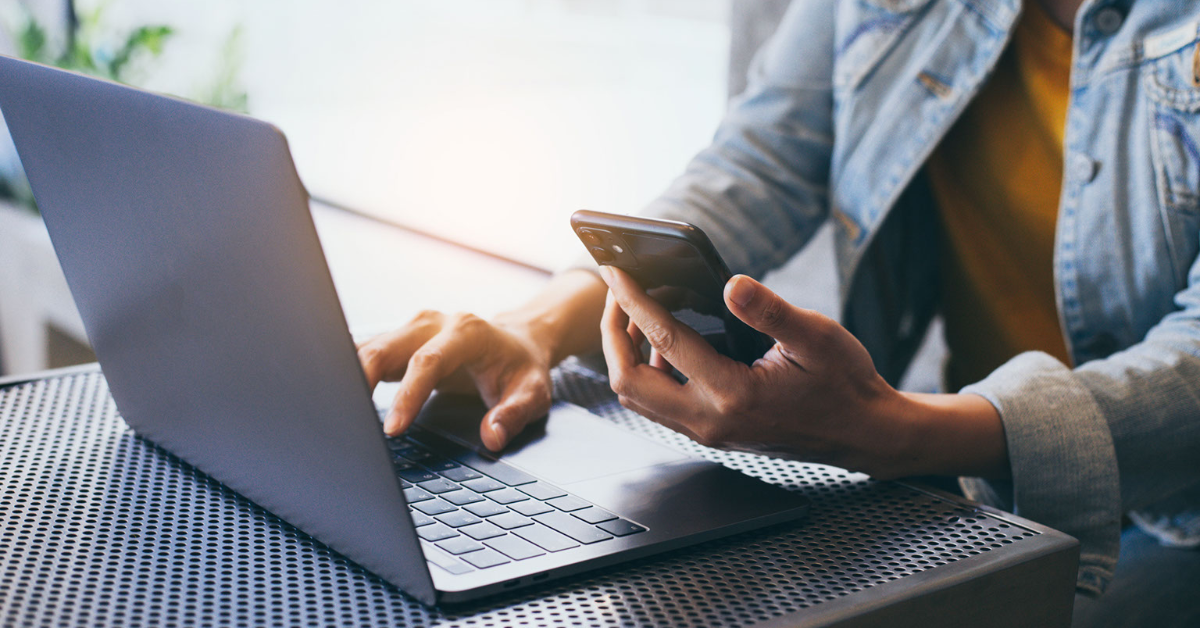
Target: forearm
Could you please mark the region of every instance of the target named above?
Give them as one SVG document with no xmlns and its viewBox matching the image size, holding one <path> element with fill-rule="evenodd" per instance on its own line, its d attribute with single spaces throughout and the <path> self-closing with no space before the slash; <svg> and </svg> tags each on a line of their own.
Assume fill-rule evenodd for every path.
<svg viewBox="0 0 1200 628">
<path fill-rule="evenodd" d="M 600 350 L 599 320 L 603 312 L 607 287 L 595 273 L 581 269 L 572 269 L 561 273 L 552 278 L 538 295 L 524 306 L 497 316 L 497 322 L 523 328 L 544 354 L 552 366 L 568 356 Z"/>
</svg>

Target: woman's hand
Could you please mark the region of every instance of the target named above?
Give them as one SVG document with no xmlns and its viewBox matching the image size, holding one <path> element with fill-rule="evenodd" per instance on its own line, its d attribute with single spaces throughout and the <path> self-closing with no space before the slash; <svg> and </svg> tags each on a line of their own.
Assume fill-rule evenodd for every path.
<svg viewBox="0 0 1200 628">
<path fill-rule="evenodd" d="M 600 328 L 612 387 L 624 406 L 706 445 L 834 465 L 884 478 L 927 473 L 1005 474 L 1007 467 L 1000 416 L 984 398 L 967 395 L 906 395 L 895 390 L 878 374 L 866 349 L 838 323 L 816 312 L 792 306 L 757 281 L 744 276 L 734 277 L 725 287 L 725 302 L 733 313 L 750 326 L 778 340 L 774 347 L 750 367 L 718 354 L 701 336 L 675 319 L 622 271 L 602 266 L 601 273 L 611 290 Z M 638 345 L 644 336 L 656 352 L 648 364 L 642 361 Z M 669 362 L 689 379 L 681 385 L 663 367 Z"/>
<path fill-rule="evenodd" d="M 358 355 L 372 391 L 381 381 L 400 381 L 400 386 L 383 426 L 388 435 L 400 434 L 410 426 L 433 391 L 477 392 L 490 409 L 481 422 L 480 439 L 490 450 L 499 451 L 528 424 L 546 415 L 551 405 L 551 367 L 566 356 L 592 349 L 599 341 L 597 329 L 605 286 L 590 272 L 573 271 L 552 279 L 540 296 L 521 309 L 487 321 L 470 314 L 448 315 L 432 311 L 423 312 L 402 328 L 370 339 L 358 345 Z"/>
<path fill-rule="evenodd" d="M 380 381 L 400 381 L 400 386 L 383 426 L 388 435 L 400 434 L 410 426 L 434 389 L 467 393 L 476 391 L 490 408 L 482 421 L 481 438 L 490 449 L 499 450 L 528 423 L 545 415 L 551 404 L 550 356 L 548 350 L 537 343 L 527 331 L 510 324 L 489 322 L 470 314 L 447 315 L 427 310 L 399 329 L 373 338 L 358 346 L 359 358 L 372 390 Z"/>
</svg>

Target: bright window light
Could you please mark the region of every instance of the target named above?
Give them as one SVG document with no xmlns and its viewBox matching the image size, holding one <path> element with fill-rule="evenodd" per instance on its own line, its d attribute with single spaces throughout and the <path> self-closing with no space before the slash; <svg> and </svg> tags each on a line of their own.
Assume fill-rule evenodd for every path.
<svg viewBox="0 0 1200 628">
<path fill-rule="evenodd" d="M 249 96 L 249 113 L 279 125 L 287 135 L 302 178 L 313 196 L 550 269 L 584 252 L 568 228 L 568 215 L 580 207 L 631 214 L 655 197 L 709 140 L 724 108 L 728 49 L 727 0 L 296 0 L 288 2 L 243 2 L 235 0 L 178 3 L 155 0 L 79 0 L 80 13 L 103 5 L 105 23 L 115 29 L 161 22 L 176 32 L 143 84 L 188 97 L 212 83 L 222 45 L 234 28 L 241 28 L 241 81 Z"/>
</svg>

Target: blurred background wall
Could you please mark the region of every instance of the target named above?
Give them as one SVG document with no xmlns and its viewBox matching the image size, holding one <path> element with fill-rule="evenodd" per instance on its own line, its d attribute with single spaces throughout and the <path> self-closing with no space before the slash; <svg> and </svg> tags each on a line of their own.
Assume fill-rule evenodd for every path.
<svg viewBox="0 0 1200 628">
<path fill-rule="evenodd" d="M 578 207 L 632 213 L 657 195 L 711 137 L 728 100 L 745 88 L 745 72 L 755 51 L 773 32 L 790 0 L 344 0 L 162 2 L 151 0 L 0 0 L 0 50 L 254 115 L 279 125 L 287 135 L 303 180 L 314 198 L 548 269 L 572 259 L 578 250 L 565 219 Z M 0 372 L 20 372 L 92 360 L 86 340 L 6 134 L 0 132 Z M 824 229 L 809 250 L 767 280 L 793 301 L 836 316 L 836 292 L 830 234 Z"/>
</svg>

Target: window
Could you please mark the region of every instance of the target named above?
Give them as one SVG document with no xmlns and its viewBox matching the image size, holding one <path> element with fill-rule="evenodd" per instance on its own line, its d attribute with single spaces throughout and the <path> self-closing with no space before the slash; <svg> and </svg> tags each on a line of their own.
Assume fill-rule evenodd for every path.
<svg viewBox="0 0 1200 628">
<path fill-rule="evenodd" d="M 181 4 L 146 0 L 107 2 L 104 21 L 118 27 L 164 22 L 177 32 L 144 85 L 188 97 L 209 82 L 223 40 L 240 25 L 243 61 L 240 76 L 249 96 L 249 113 L 279 125 L 288 136 L 300 173 L 313 196 L 543 267 L 554 267 L 583 252 L 566 225 L 569 214 L 579 207 L 627 213 L 639 210 L 681 172 L 689 158 L 709 141 L 724 108 L 728 41 L 728 0 L 446 0 L 241 2 L 225 0 Z M 98 5 L 92 0 L 79 0 L 80 12 Z"/>
</svg>

